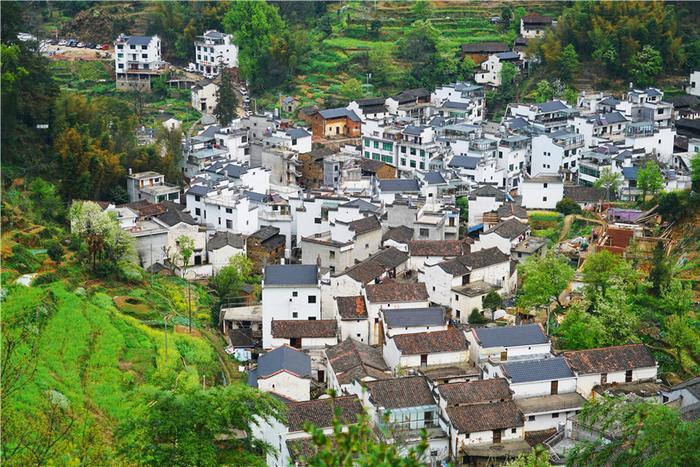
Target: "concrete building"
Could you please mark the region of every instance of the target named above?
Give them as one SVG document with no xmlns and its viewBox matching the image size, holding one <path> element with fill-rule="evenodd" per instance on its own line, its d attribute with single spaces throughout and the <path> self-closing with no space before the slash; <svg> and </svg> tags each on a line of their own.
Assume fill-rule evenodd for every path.
<svg viewBox="0 0 700 467">
<path fill-rule="evenodd" d="M 208 78 L 212 78 L 216 76 L 225 68 L 238 68 L 238 48 L 233 42 L 233 35 L 222 33 L 215 30 L 208 30 L 194 41 L 195 57 L 195 61 L 198 72 Z"/>
</svg>

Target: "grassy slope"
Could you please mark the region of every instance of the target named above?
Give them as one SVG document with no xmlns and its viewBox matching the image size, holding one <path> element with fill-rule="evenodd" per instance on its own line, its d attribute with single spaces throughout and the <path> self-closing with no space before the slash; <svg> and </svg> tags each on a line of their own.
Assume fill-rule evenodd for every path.
<svg viewBox="0 0 700 467">
<path fill-rule="evenodd" d="M 87 412 L 89 419 L 98 422 L 101 442 L 108 446 L 111 441 L 111 432 L 118 422 L 128 415 L 128 408 L 124 402 L 135 389 L 154 380 L 165 367 L 165 337 L 163 332 L 148 327 L 136 320 L 119 312 L 113 305 L 110 297 L 102 293 L 86 296 L 70 291 L 60 282 L 44 287 L 19 287 L 12 291 L 2 306 L 5 321 L 40 306 L 51 311 L 37 337 L 38 341 L 35 354 L 36 372 L 20 391 L 15 392 L 6 404 L 31 417 L 48 390 L 58 391 L 70 400 L 71 408 L 79 413 Z M 201 374 L 211 375 L 216 368 L 216 357 L 209 343 L 202 339 L 169 333 L 168 366 L 177 370 L 186 369 L 188 376 L 198 381 Z M 25 341 L 27 348 L 33 343 Z"/>
</svg>

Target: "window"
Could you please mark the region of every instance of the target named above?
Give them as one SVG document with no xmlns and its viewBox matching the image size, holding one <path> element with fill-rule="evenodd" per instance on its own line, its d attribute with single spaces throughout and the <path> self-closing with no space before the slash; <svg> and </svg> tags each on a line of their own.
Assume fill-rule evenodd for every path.
<svg viewBox="0 0 700 467">
<path fill-rule="evenodd" d="M 227 219 L 226 222 L 226 228 L 228 229 L 232 229 L 232 221 L 229 219 Z"/>
<path fill-rule="evenodd" d="M 221 219 L 222 218 L 218 217 L 218 225 L 221 225 Z"/>
<path fill-rule="evenodd" d="M 335 251 L 329 251 L 329 257 L 330 259 L 334 259 L 335 257 Z"/>
<path fill-rule="evenodd" d="M 409 164 L 411 168 L 416 168 L 416 161 L 412 160 L 411 161 L 410 159 Z"/>
<path fill-rule="evenodd" d="M 308 296 L 308 303 L 311 304 L 315 304 L 316 302 L 316 297 L 315 295 L 312 295 Z"/>
<path fill-rule="evenodd" d="M 316 317 L 309 317 L 308 319 L 309 321 L 313 321 L 316 320 Z"/>
<path fill-rule="evenodd" d="M 200 208 L 195 208 L 195 214 L 196 216 L 200 216 L 201 215 L 201 211 Z"/>
<path fill-rule="evenodd" d="M 559 418 L 559 413 L 555 413 L 557 412 L 553 413 L 552 414 L 552 418 Z"/>
<path fill-rule="evenodd" d="M 334 274 L 336 269 L 335 270 L 335 266 L 331 265 L 330 267 L 329 265 L 329 269 L 332 274 Z"/>
<path fill-rule="evenodd" d="M 315 224 L 321 224 L 321 218 L 318 218 L 318 217 L 314 219 Z"/>
<path fill-rule="evenodd" d="M 512 428 L 511 431 L 512 434 L 514 434 L 518 431 L 517 430 L 516 428 Z"/>
<path fill-rule="evenodd" d="M 391 151 L 393 148 L 393 144 L 391 143 L 386 143 L 386 142 L 382 144 L 382 149 L 386 151 Z"/>
<path fill-rule="evenodd" d="M 429 237 L 429 230 L 426 228 L 420 228 L 419 230 L 419 234 L 421 238 Z"/>
<path fill-rule="evenodd" d="M 546 202 L 547 201 L 547 197 L 545 197 L 547 196 L 543 197 L 543 201 Z"/>
<path fill-rule="evenodd" d="M 412 155 L 416 155 L 416 149 L 414 148 L 410 148 L 410 154 Z"/>
<path fill-rule="evenodd" d="M 425 169 L 425 164 L 424 162 L 420 162 L 419 164 L 419 168 L 421 169 Z"/>
<path fill-rule="evenodd" d="M 367 151 L 364 152 L 364 156 L 365 158 L 369 158 L 371 157 L 369 152 Z"/>
<path fill-rule="evenodd" d="M 364 139 L 364 146 L 366 147 L 370 147 L 370 141 L 368 139 Z"/>
<path fill-rule="evenodd" d="M 425 366 L 427 365 L 428 355 L 426 354 L 422 354 L 420 357 L 420 364 L 421 366 Z"/>
<path fill-rule="evenodd" d="M 142 58 L 145 59 L 149 58 L 148 57 L 148 55 L 146 54 L 142 54 Z"/>
<path fill-rule="evenodd" d="M 459 299 L 459 295 L 457 294 L 455 294 L 455 301 L 458 301 Z"/>
<path fill-rule="evenodd" d="M 543 188 L 547 188 L 548 187 L 548 183 L 544 183 L 543 186 Z"/>
<path fill-rule="evenodd" d="M 377 153 L 372 153 L 372 159 L 375 160 L 380 160 L 380 155 Z"/>
<path fill-rule="evenodd" d="M 199 195 L 195 195 L 195 201 L 199 202 L 201 198 Z"/>
<path fill-rule="evenodd" d="M 293 291 L 292 294 L 293 297 L 298 297 L 298 293 L 297 291 Z"/>
<path fill-rule="evenodd" d="M 632 382 L 633 374 L 633 370 L 627 370 L 625 373 L 625 382 Z"/>
<path fill-rule="evenodd" d="M 535 421 L 536 417 L 534 415 L 530 415 L 528 418 L 528 421 Z"/>
<path fill-rule="evenodd" d="M 400 149 L 401 149 L 401 153 L 404 154 L 406 153 L 406 148 L 405 146 L 401 146 Z"/>
<path fill-rule="evenodd" d="M 227 208 L 225 209 L 226 213 L 232 213 L 232 208 Z"/>
<path fill-rule="evenodd" d="M 298 312 L 292 312 L 292 318 L 298 318 Z"/>
<path fill-rule="evenodd" d="M 601 373 L 600 382 L 601 385 L 603 385 L 607 383 L 607 373 Z"/>
<path fill-rule="evenodd" d="M 401 158 L 400 161 L 401 165 L 404 166 L 406 165 L 406 160 L 405 158 Z"/>
<path fill-rule="evenodd" d="M 424 426 L 427 427 L 432 427 L 434 426 L 433 413 L 432 411 L 428 411 L 424 412 Z"/>
<path fill-rule="evenodd" d="M 373 147 L 378 149 L 379 147 L 379 142 L 377 141 L 373 141 Z"/>
</svg>

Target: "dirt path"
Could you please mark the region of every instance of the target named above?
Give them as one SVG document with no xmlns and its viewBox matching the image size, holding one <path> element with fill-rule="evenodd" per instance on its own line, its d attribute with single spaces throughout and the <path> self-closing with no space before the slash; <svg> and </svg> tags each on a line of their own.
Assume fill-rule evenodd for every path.
<svg viewBox="0 0 700 467">
<path fill-rule="evenodd" d="M 581 220 L 586 222 L 590 222 L 596 224 L 606 227 L 607 223 L 601 219 L 595 218 L 589 218 L 579 215 L 573 214 L 565 216 L 562 228 L 559 239 L 559 242 L 565 241 L 575 219 L 576 220 Z"/>
</svg>

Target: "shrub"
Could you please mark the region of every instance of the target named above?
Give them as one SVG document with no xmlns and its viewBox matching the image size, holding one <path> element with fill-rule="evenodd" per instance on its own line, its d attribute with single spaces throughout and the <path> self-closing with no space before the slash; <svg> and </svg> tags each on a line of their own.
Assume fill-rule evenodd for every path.
<svg viewBox="0 0 700 467">
<path fill-rule="evenodd" d="M 556 210 L 564 215 L 575 214 L 581 214 L 582 210 L 579 204 L 572 200 L 568 198 L 564 198 L 556 204 Z"/>
<path fill-rule="evenodd" d="M 51 241 L 47 248 L 47 253 L 50 259 L 56 263 L 60 263 L 64 256 L 64 249 L 58 241 Z"/>
<path fill-rule="evenodd" d="M 483 324 L 487 321 L 482 314 L 477 308 L 474 308 L 468 318 L 468 323 L 474 325 Z"/>
<path fill-rule="evenodd" d="M 12 247 L 12 256 L 8 260 L 9 265 L 22 273 L 28 273 L 33 272 L 39 267 L 39 263 L 28 248 L 22 245 L 17 244 Z"/>
<path fill-rule="evenodd" d="M 39 275 L 32 281 L 32 285 L 35 286 L 53 283 L 58 281 L 59 279 L 58 275 L 54 272 L 47 272 Z"/>
</svg>

